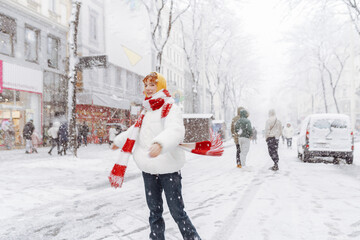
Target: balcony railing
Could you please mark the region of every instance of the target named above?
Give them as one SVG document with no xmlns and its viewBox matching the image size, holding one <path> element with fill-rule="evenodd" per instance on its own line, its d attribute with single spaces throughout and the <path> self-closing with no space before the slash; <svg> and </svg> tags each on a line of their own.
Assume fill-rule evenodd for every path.
<svg viewBox="0 0 360 240">
<path fill-rule="evenodd" d="M 50 10 L 48 11 L 49 13 L 49 17 L 53 20 L 57 22 L 60 22 L 61 18 L 60 15 L 55 12 L 54 12 Z"/>
<path fill-rule="evenodd" d="M 27 0 L 27 4 L 28 8 L 36 12 L 40 12 L 41 6 L 39 2 L 35 0 Z"/>
</svg>

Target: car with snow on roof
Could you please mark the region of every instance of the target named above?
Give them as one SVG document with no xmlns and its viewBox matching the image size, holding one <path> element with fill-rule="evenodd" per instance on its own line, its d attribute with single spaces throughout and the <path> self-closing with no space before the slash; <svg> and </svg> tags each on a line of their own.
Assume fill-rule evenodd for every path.
<svg viewBox="0 0 360 240">
<path fill-rule="evenodd" d="M 349 116 L 342 114 L 313 114 L 308 116 L 303 120 L 298 138 L 297 145 L 298 156 L 302 161 L 307 162 L 312 158 L 317 157 L 333 157 L 335 163 L 340 158 L 345 160 L 347 164 L 353 164 L 354 140 L 354 135 L 352 130 Z"/>
</svg>

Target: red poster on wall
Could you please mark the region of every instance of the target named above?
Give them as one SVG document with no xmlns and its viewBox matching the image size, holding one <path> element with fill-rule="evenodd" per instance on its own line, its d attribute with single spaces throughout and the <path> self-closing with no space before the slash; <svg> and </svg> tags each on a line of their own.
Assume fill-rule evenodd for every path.
<svg viewBox="0 0 360 240">
<path fill-rule="evenodd" d="M 2 93 L 3 89 L 3 64 L 1 63 L 3 63 L 1 59 L 0 61 L 0 93 Z"/>
</svg>

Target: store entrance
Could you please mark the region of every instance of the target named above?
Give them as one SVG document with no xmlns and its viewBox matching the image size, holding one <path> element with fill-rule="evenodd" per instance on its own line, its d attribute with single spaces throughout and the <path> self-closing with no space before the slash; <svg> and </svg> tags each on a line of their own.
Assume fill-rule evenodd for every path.
<svg viewBox="0 0 360 240">
<path fill-rule="evenodd" d="M 0 146 L 4 146 L 10 144 L 11 144 L 11 147 L 18 147 L 23 145 L 22 132 L 23 129 L 25 125 L 25 118 L 22 116 L 25 116 L 25 110 L 7 109 L 0 109 L 0 124 L 1 128 L 0 135 Z"/>
</svg>

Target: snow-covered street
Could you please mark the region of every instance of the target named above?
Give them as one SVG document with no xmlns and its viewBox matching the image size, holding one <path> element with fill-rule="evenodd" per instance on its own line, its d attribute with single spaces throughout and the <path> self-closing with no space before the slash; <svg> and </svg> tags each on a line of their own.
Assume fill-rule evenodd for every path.
<svg viewBox="0 0 360 240">
<path fill-rule="evenodd" d="M 276 240 L 303 239 L 360 239 L 360 177 L 359 142 L 356 146 L 354 164 L 349 166 L 342 162 L 338 165 L 320 163 L 304 163 L 297 159 L 296 147 L 287 150 L 285 145 L 280 144 L 280 169 L 277 173 L 267 169 L 272 165 L 264 139 L 259 139 L 258 144 L 251 144 L 246 168 L 238 169 L 235 163 L 235 146 L 231 143 L 227 143 L 223 157 L 204 157 L 187 153 L 187 163 L 183 169 L 183 193 L 187 212 L 203 240 L 272 239 Z M 149 231 L 148 220 L 148 210 L 146 205 L 142 177 L 134 162 L 130 161 L 122 189 L 114 189 L 110 187 L 107 177 L 115 162 L 117 152 L 112 152 L 107 145 L 91 145 L 79 149 L 79 158 L 52 156 L 47 155 L 48 148 L 39 149 L 39 154 L 25 155 L 23 150 L 0 151 L 0 221 L 0 239 L 111 239 L 134 240 L 147 239 Z M 182 239 L 165 203 L 166 239 Z"/>
</svg>

